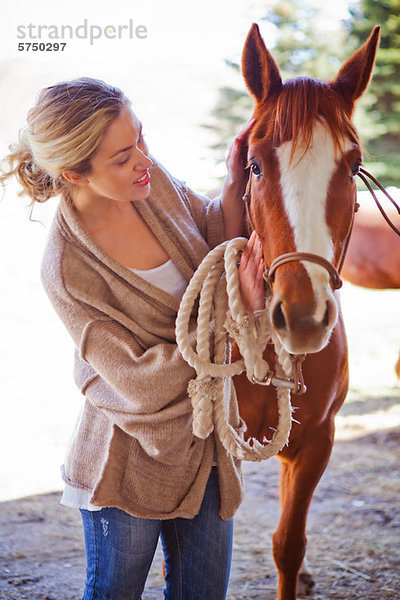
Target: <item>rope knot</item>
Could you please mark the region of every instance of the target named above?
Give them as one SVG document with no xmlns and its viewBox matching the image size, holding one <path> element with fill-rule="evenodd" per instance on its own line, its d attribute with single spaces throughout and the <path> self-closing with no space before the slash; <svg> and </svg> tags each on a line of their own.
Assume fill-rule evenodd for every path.
<svg viewBox="0 0 400 600">
<path fill-rule="evenodd" d="M 213 421 L 213 406 L 217 399 L 219 391 L 217 380 L 213 377 L 208 375 L 204 377 L 198 377 L 190 381 L 187 388 L 188 394 L 191 399 L 193 410 L 193 424 L 192 429 L 194 435 L 202 439 L 206 439 L 213 430 L 214 426 Z"/>
<path fill-rule="evenodd" d="M 192 399 L 199 397 L 203 399 L 208 403 L 216 400 L 217 393 L 216 386 L 216 379 L 213 377 L 207 375 L 206 377 L 193 379 L 189 381 L 187 389 L 189 397 Z"/>
<path fill-rule="evenodd" d="M 256 336 L 255 324 L 254 320 L 246 313 L 240 316 L 238 320 L 234 320 L 228 311 L 225 322 L 223 326 L 229 335 L 239 344 L 251 333 Z"/>
</svg>

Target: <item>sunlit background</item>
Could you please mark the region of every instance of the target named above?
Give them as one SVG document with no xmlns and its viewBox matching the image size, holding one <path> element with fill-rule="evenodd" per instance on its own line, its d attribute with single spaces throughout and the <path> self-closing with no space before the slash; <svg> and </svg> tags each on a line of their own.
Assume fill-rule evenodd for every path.
<svg viewBox="0 0 400 600">
<path fill-rule="evenodd" d="M 145 133 L 152 151 L 174 174 L 187 180 L 195 189 L 208 190 L 218 174 L 209 151 L 210 133 L 202 130 L 201 125 L 207 121 L 217 98 L 218 89 L 233 82 L 244 88 L 240 78 L 226 66 L 224 59 L 240 60 L 244 40 L 253 21 L 258 23 L 267 44 L 273 45 L 275 38 L 274 27 L 263 19 L 272 2 L 239 0 L 205 0 L 201 2 L 149 0 L 116 0 L 114 9 L 93 0 L 85 1 L 73 0 L 61 8 L 57 3 L 47 0 L 37 3 L 20 0 L 15 11 L 11 11 L 1 23 L 0 55 L 1 90 L 0 133 L 2 143 L 14 140 L 18 129 L 40 88 L 65 79 L 85 75 L 100 78 L 120 87 L 131 99 L 135 110 L 144 124 Z M 78 39 L 68 40 L 64 52 L 18 52 L 17 26 L 31 24 L 82 25 L 86 18 L 89 26 L 125 25 L 132 21 L 134 26 L 143 25 L 147 28 L 147 39 L 127 39 L 126 30 L 122 33 L 123 39 L 97 39 L 91 46 L 88 40 Z M 347 13 L 345 0 L 339 0 L 324 6 L 322 26 L 329 33 Z"/>
<path fill-rule="evenodd" d="M 14 141 L 39 90 L 56 82 L 84 75 L 100 78 L 122 88 L 132 100 L 134 109 L 144 124 L 144 130 L 151 152 L 175 175 L 202 193 L 218 186 L 225 167 L 217 163 L 210 147 L 215 141 L 212 129 L 202 127 L 209 122 L 222 85 L 245 89 L 239 75 L 225 64 L 225 58 L 239 62 L 244 40 L 252 22 L 258 22 L 267 46 L 273 48 L 276 36 L 275 28 L 263 18 L 271 2 L 236 0 L 204 0 L 200 2 L 177 0 L 118 0 L 113 3 L 71 0 L 67 3 L 20 0 L 3 7 L 0 28 L 0 150 L 3 157 L 9 144 Z M 28 199 L 17 197 L 18 185 L 10 184 L 0 205 L 1 307 L 0 317 L 1 383 L 0 453 L 1 459 L 0 500 L 61 488 L 59 471 L 71 432 L 82 402 L 72 380 L 72 344 L 41 289 L 39 267 L 48 228 L 57 203 L 56 198 L 36 209 L 32 216 L 43 223 L 29 223 Z M 394 292 L 383 292 L 366 306 L 364 292 L 346 286 L 343 295 L 349 333 L 364 331 L 366 345 L 372 340 L 365 332 L 365 319 L 360 312 L 359 302 L 365 304 L 367 317 L 385 330 L 387 357 L 371 349 L 369 364 L 375 364 L 362 376 L 373 391 L 378 376 L 390 386 L 396 385 L 392 367 L 399 345 L 399 322 L 380 322 L 376 311 L 383 298 L 386 303 L 386 315 L 395 314 L 397 299 Z M 101 39 L 92 44 L 82 39 L 68 40 L 64 52 L 18 52 L 17 32 L 18 25 L 43 24 L 80 26 L 84 21 L 102 27 L 128 24 L 131 18 L 134 26 L 144 25 L 147 29 L 147 39 Z M 319 26 L 328 36 L 348 14 L 346 0 L 314 1 L 321 9 Z M 354 378 L 361 377 L 361 367 L 354 356 Z"/>
</svg>

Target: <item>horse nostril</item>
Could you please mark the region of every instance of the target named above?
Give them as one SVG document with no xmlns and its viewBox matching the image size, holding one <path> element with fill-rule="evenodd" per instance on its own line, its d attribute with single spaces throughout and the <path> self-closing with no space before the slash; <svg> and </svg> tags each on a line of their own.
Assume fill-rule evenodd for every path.
<svg viewBox="0 0 400 600">
<path fill-rule="evenodd" d="M 278 302 L 274 308 L 272 314 L 272 321 L 275 328 L 279 330 L 286 329 L 286 322 L 285 317 L 282 310 L 282 302 Z"/>
<path fill-rule="evenodd" d="M 326 303 L 326 310 L 323 319 L 322 323 L 324 327 L 328 327 L 330 322 L 330 306 L 328 300 Z"/>
</svg>

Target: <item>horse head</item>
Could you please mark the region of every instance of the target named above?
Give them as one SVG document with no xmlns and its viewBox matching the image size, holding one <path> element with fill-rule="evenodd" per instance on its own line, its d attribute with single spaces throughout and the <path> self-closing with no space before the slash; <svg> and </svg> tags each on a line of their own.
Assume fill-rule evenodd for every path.
<svg viewBox="0 0 400 600">
<path fill-rule="evenodd" d="M 337 272 L 351 228 L 355 210 L 356 188 L 354 178 L 363 160 L 358 136 L 351 119 L 355 103 L 365 90 L 370 78 L 379 41 L 379 27 L 375 27 L 368 40 L 345 63 L 334 80 L 328 82 L 302 77 L 282 82 L 278 66 L 264 44 L 257 25 L 253 24 L 245 43 L 242 60 L 243 73 L 248 89 L 255 99 L 254 119 L 255 123 L 249 138 L 248 157 L 251 219 L 263 243 L 265 264 L 272 267 L 269 278 L 271 290 L 270 315 L 274 328 L 285 348 L 293 354 L 318 352 L 327 344 L 338 317 L 339 307 L 335 289 L 341 285 L 340 278 Z"/>
</svg>

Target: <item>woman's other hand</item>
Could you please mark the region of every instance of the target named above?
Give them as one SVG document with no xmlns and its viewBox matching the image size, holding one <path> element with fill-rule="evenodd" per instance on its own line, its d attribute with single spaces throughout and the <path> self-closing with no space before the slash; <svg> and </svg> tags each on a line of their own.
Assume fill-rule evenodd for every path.
<svg viewBox="0 0 400 600">
<path fill-rule="evenodd" d="M 238 271 L 239 277 L 241 297 L 246 311 L 251 312 L 265 308 L 265 291 L 263 275 L 265 268 L 261 241 L 256 232 L 254 230 L 242 254 Z"/>
</svg>

